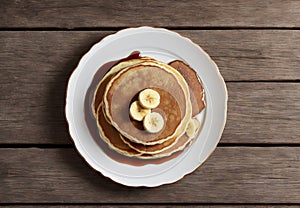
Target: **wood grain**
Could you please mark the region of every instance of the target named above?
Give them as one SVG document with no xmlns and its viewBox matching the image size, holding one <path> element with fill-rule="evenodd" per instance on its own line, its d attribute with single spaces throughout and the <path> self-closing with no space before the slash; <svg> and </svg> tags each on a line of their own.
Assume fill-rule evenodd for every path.
<svg viewBox="0 0 300 208">
<path fill-rule="evenodd" d="M 154 188 L 136 188 L 126 187 L 115 183 L 92 170 L 73 149 L 39 149 L 35 148 L 19 149 L 1 149 L 0 160 L 0 181 L 1 185 L 0 194 L 0 203 L 106 203 L 222 203 L 300 203 L 300 185 L 299 181 L 300 173 L 300 152 L 298 147 L 272 147 L 268 148 L 250 147 L 223 147 L 217 149 L 210 158 L 202 167 L 175 184 Z"/>
<path fill-rule="evenodd" d="M 202 47 L 212 58 L 217 64 L 226 81 L 246 81 L 250 80 L 254 81 L 265 80 L 300 80 L 300 73 L 299 69 L 300 59 L 300 31 L 256 30 L 232 30 L 226 31 L 218 30 L 194 31 L 177 31 L 181 34 L 189 38 Z"/>
<path fill-rule="evenodd" d="M 253 1 L 232 0 L 200 1 L 158 1 L 150 0 L 130 1 L 118 0 L 112 1 L 66 0 L 35 1 L 1 0 L 0 5 L 0 173 L 0 206 L 24 208 L 30 206 L 49 208 L 60 207 L 124 207 L 151 207 L 157 204 L 160 208 L 175 207 L 262 207 L 272 208 L 279 207 L 299 207 L 300 203 L 300 77 L 300 1 L 296 0 L 283 1 L 279 0 Z M 127 27 L 133 27 L 146 25 L 173 29 L 185 36 L 190 38 L 208 52 L 218 65 L 222 74 L 226 81 L 229 94 L 227 123 L 221 141 L 224 147 L 218 147 L 209 159 L 204 165 L 175 184 L 154 188 L 132 188 L 117 184 L 93 170 L 71 145 L 64 114 L 65 94 L 68 79 L 81 57 L 97 42 L 107 35 Z"/>
<path fill-rule="evenodd" d="M 7 28 L 24 27 L 43 27 L 66 28 L 99 27 L 124 27 L 142 25 L 146 25 L 170 27 L 299 27 L 300 12 L 300 2 L 296 0 L 284 1 L 276 0 L 258 1 L 260 0 L 248 1 L 241 1 L 229 0 L 225 4 L 223 0 L 209 1 L 173 1 L 169 0 L 163 1 L 145 0 L 125 1 L 121 0 L 109 1 L 90 1 L 86 0 L 78 2 L 73 0 L 63 1 L 52 0 L 46 2 L 32 1 L 18 1 L 2 0 L 0 8 L 0 27 Z"/>
<path fill-rule="evenodd" d="M 104 36 L 105 32 L 95 36 L 94 34 L 78 33 L 69 34 L 68 32 L 61 32 L 53 36 L 48 32 L 39 32 L 35 33 L 29 32 L 21 32 L 11 36 L 12 33 L 3 32 L 0 39 L 1 51 L 0 56 L 1 92 L 1 106 L 0 110 L 1 120 L 0 135 L 1 141 L 12 141 L 17 138 L 18 142 L 25 143 L 32 143 L 44 141 L 59 143 L 66 143 L 68 136 L 64 114 L 65 93 L 68 79 L 80 59 L 92 45 Z M 87 39 L 89 43 L 83 44 Z M 67 36 L 69 41 L 65 42 Z"/>
<path fill-rule="evenodd" d="M 300 83 L 254 83 L 227 83 L 229 97 L 228 108 L 228 118 L 222 141 L 224 143 L 289 143 L 300 143 L 300 92 Z"/>
<path fill-rule="evenodd" d="M 300 83 L 227 83 L 229 96 L 228 107 L 228 114 L 227 123 L 221 141 L 223 143 L 283 143 L 300 144 Z M 64 92 L 66 87 L 64 83 L 56 82 L 46 86 L 35 88 L 36 84 L 29 84 L 27 89 L 23 87 L 24 93 L 19 94 L 16 92 L 2 90 L 3 97 L 0 101 L 2 107 L 1 109 L 0 144 L 26 143 L 49 144 L 69 144 L 71 140 L 68 135 L 68 132 L 64 114 Z"/>
<path fill-rule="evenodd" d="M 148 207 L 146 208 L 154 206 L 158 208 L 175 208 L 173 207 L 180 208 L 186 208 L 187 206 L 190 208 L 233 208 L 231 207 L 240 208 L 297 208 L 300 206 L 292 205 L 239 205 L 235 204 L 229 205 L 219 205 L 221 204 L 215 205 L 193 205 L 187 204 L 183 206 L 183 205 L 174 204 L 166 205 L 156 205 L 158 204 L 152 205 L 154 204 L 146 205 L 140 205 L 142 204 L 136 205 L 119 205 L 121 204 L 113 205 L 99 205 L 81 204 L 80 206 L 78 205 L 34 205 L 34 207 L 51 208 L 80 208 L 84 207 L 93 208 L 97 208 L 101 207 L 104 208 L 117 208 L 115 207 L 122 208 L 138 208 L 143 207 L 141 208 Z M 16 205 L 14 203 L 13 207 L 18 208 L 28 208 L 28 206 Z M 2 206 L 0 207 L 9 208 L 13 206 L 11 206 Z"/>
<path fill-rule="evenodd" d="M 70 143 L 64 115 L 65 94 L 68 78 L 83 54 L 96 42 L 111 32 L 0 32 L 0 44 L 2 48 L 0 55 L 1 92 L 0 105 L 0 143 L 40 143 L 61 144 Z M 227 81 L 252 80 L 300 79 L 299 67 L 300 43 L 300 32 L 296 31 L 244 31 L 181 31 L 186 35 L 192 38 L 198 43 L 203 43 L 205 48 L 213 57 L 219 65 L 222 73 Z M 228 119 L 222 142 L 227 143 L 299 143 L 300 127 L 300 104 L 299 83 L 264 83 L 260 82 L 242 83 L 227 83 L 229 94 Z M 288 35 L 291 39 L 289 44 L 273 44 L 273 40 L 278 40 Z M 271 59 L 259 59 L 260 56 L 269 56 Z M 240 57 L 253 57 L 249 59 Z M 244 35 L 246 39 L 240 39 Z M 240 44 L 235 40 L 241 40 Z M 261 36 L 265 38 L 257 38 Z"/>
<path fill-rule="evenodd" d="M 184 36 L 188 37 L 210 54 L 213 59 L 218 65 L 222 74 L 226 81 L 263 80 L 300 80 L 299 68 L 300 52 L 300 31 L 296 30 L 290 30 L 286 31 L 278 30 L 179 30 L 178 32 Z M 31 31 L 18 31 L 10 32 L 0 31 L 0 37 L 1 49 L 0 60 L 2 64 L 1 69 L 9 70 L 17 68 L 24 68 L 31 71 L 39 69 L 42 74 L 44 69 L 52 73 L 63 70 L 69 73 L 74 69 L 82 55 L 86 53 L 92 45 L 99 41 L 107 35 L 116 31 L 80 31 L 76 32 L 58 31 L 49 32 Z"/>
</svg>

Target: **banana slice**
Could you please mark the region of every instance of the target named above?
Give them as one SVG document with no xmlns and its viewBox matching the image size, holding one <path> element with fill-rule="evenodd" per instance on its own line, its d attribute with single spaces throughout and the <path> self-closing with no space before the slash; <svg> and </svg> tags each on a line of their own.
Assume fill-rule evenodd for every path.
<svg viewBox="0 0 300 208">
<path fill-rule="evenodd" d="M 186 130 L 186 133 L 189 138 L 194 138 L 199 129 L 200 125 L 200 123 L 196 118 L 192 118 L 189 122 Z"/>
<path fill-rule="evenodd" d="M 134 101 L 130 106 L 129 113 L 131 117 L 135 120 L 140 121 L 142 121 L 147 114 L 151 113 L 151 110 L 150 109 L 146 109 L 141 107 L 138 101 Z"/>
<path fill-rule="evenodd" d="M 156 112 L 151 112 L 145 116 L 143 121 L 143 125 L 146 131 L 148 131 L 150 133 L 156 133 L 162 130 L 164 126 L 164 120 L 162 115 Z"/>
<path fill-rule="evenodd" d="M 145 89 L 139 93 L 139 97 L 138 98 L 140 103 L 142 107 L 151 109 L 155 108 L 159 105 L 160 101 L 160 96 L 158 92 L 152 89 Z"/>
</svg>

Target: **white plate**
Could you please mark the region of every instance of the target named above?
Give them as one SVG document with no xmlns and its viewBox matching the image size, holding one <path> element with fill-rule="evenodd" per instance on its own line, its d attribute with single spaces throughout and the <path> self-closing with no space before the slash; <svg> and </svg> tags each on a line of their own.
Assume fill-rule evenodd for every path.
<svg viewBox="0 0 300 208">
<path fill-rule="evenodd" d="M 106 37 L 92 47 L 89 52 L 84 55 L 69 80 L 67 91 L 66 104 L 66 116 L 69 126 L 69 131 L 77 149 L 91 167 L 117 182 L 129 186 L 145 186 L 152 187 L 175 182 L 193 171 L 203 163 L 213 151 L 216 147 L 220 139 L 226 122 L 227 106 L 227 92 L 225 83 L 216 65 L 207 54 L 197 45 L 190 40 L 181 36 L 177 33 L 165 29 L 146 27 L 141 27 L 121 30 L 115 34 Z M 200 117 L 202 124 L 202 128 L 199 136 L 195 142 L 183 152 L 167 160 L 150 160 L 145 161 L 121 156 L 109 149 L 98 136 L 94 121 L 89 119 L 90 117 L 89 103 L 95 82 L 95 74 L 102 65 L 108 62 L 126 57 L 133 51 L 140 51 L 142 56 L 149 56 L 161 61 L 167 62 L 177 59 L 183 60 L 196 70 L 203 83 L 206 95 L 206 108 Z"/>
</svg>

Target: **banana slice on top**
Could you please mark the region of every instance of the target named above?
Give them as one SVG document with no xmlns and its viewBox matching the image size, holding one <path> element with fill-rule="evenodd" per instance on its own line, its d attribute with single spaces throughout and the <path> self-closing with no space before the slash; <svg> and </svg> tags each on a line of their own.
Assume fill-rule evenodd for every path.
<svg viewBox="0 0 300 208">
<path fill-rule="evenodd" d="M 164 125 L 164 120 L 162 115 L 156 112 L 151 112 L 145 116 L 143 121 L 143 125 L 146 131 L 148 131 L 150 133 L 157 133 L 163 129 Z"/>
<path fill-rule="evenodd" d="M 147 114 L 151 113 L 151 109 L 146 109 L 141 106 L 140 105 L 138 101 L 134 101 L 130 106 L 129 111 L 130 116 L 135 120 L 140 121 L 142 121 Z"/>
<path fill-rule="evenodd" d="M 160 101 L 160 96 L 158 92 L 152 89 L 145 89 L 139 93 L 139 95 L 138 99 L 142 107 L 150 109 L 156 108 L 159 105 Z"/>
</svg>

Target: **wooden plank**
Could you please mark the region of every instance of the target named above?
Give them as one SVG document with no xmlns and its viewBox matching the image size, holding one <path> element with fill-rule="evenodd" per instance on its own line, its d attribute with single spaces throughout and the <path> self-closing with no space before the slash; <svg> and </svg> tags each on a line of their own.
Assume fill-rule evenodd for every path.
<svg viewBox="0 0 300 208">
<path fill-rule="evenodd" d="M 209 53 L 219 66 L 220 70 L 226 81 L 257 80 L 291 80 L 300 79 L 299 67 L 300 49 L 300 31 L 296 30 L 290 30 L 286 31 L 280 30 L 198 30 L 182 30 L 177 32 L 191 39 Z M 64 71 L 71 72 L 76 65 L 82 55 L 87 52 L 90 47 L 107 35 L 116 31 L 92 31 L 70 32 L 62 31 L 58 32 L 20 31 L 8 32 L 2 31 L 0 34 L 1 52 L 0 59 L 2 64 L 0 68 L 5 70 L 19 68 L 28 68 L 33 71 L 39 69 L 40 74 L 44 69 L 52 73 Z M 36 62 L 30 62 L 33 58 Z"/>
<path fill-rule="evenodd" d="M 299 27 L 300 12 L 300 2 L 296 0 L 284 1 L 276 0 L 258 1 L 260 0 L 248 1 L 239 1 L 231 0 L 224 2 L 223 0 L 209 1 L 173 1 L 169 0 L 163 1 L 146 0 L 132 1 L 130 2 L 121 0 L 113 1 L 104 1 L 106 0 L 92 2 L 87 0 L 81 1 L 61 1 L 53 0 L 45 2 L 33 1 L 15 1 L 6 0 L 1 1 L 0 14 L 0 27 L 8 28 L 13 27 L 55 27 L 62 28 L 95 27 L 124 27 L 142 25 L 147 25 L 175 27 L 216 27 Z"/>
<path fill-rule="evenodd" d="M 27 143 L 68 143 L 68 133 L 64 116 L 64 111 L 65 93 L 68 79 L 72 71 L 77 65 L 80 59 L 92 45 L 108 33 L 103 32 L 98 35 L 86 33 L 81 34 L 76 32 L 72 35 L 67 32 L 60 32 L 53 36 L 48 32 L 23 32 L 10 36 L 10 32 L 7 33 L 3 32 L 0 39 L 1 50 L 0 57 L 1 90 L 1 106 L 0 110 L 1 120 L 0 135 L 1 141 Z M 66 42 L 66 37 L 73 41 Z M 89 43 L 81 44 L 87 40 Z M 22 137 L 19 136 L 22 131 Z"/>
<path fill-rule="evenodd" d="M 115 183 L 92 170 L 73 149 L 39 149 L 35 148 L 17 149 L 1 149 L 0 160 L 0 181 L 1 185 L 0 196 L 0 203 L 300 203 L 300 185 L 299 181 L 300 173 L 300 152 L 298 147 L 271 147 L 267 148 L 257 147 L 219 147 L 205 164 L 193 173 L 176 183 L 155 188 L 136 188 L 126 187 Z"/>
<path fill-rule="evenodd" d="M 300 95 L 300 83 L 254 83 L 227 83 L 229 97 L 228 108 L 228 119 L 223 136 L 222 143 L 296 143 L 295 144 L 300 142 Z"/>
<path fill-rule="evenodd" d="M 217 64 L 226 81 L 263 80 L 299 80 L 300 78 L 299 64 L 300 56 L 300 31 L 257 30 L 232 30 L 226 31 L 218 30 L 194 31 L 177 31 L 181 34 L 189 38 L 202 47 L 212 58 Z"/>
<path fill-rule="evenodd" d="M 64 115 L 64 108 L 65 92 L 68 78 L 82 56 L 92 45 L 109 32 L 72 32 L 0 32 L 0 44 L 2 48 L 0 55 L 1 90 L 0 131 L 0 143 L 46 143 L 61 144 L 70 143 L 67 131 Z M 229 93 L 228 120 L 222 142 L 227 143 L 299 143 L 300 131 L 298 127 L 300 123 L 299 119 L 300 105 L 299 83 L 227 83 Z M 262 34 L 258 31 L 186 31 L 184 32 L 199 41 L 203 39 L 203 43 L 208 44 L 210 39 L 212 45 L 204 46 L 214 56 L 226 80 L 251 80 L 260 76 L 268 80 L 280 77 L 291 79 L 300 79 L 298 68 L 300 49 L 300 44 L 292 45 L 300 40 L 300 33 L 296 31 L 266 31 Z M 233 39 L 249 33 L 253 36 L 266 35 L 255 45 L 265 44 L 272 45 L 270 38 L 276 40 L 286 35 L 290 35 L 293 41 L 288 44 L 272 48 L 268 52 L 262 49 L 241 50 L 246 46 L 235 44 Z M 254 58 L 256 53 L 265 54 L 270 53 L 273 61 L 260 61 Z M 248 56 L 253 58 L 252 66 L 247 68 L 248 61 L 239 61 L 242 53 L 244 57 Z M 230 67 L 226 69 L 227 62 L 241 64 L 230 72 Z M 220 40 L 223 36 L 223 47 L 218 48 L 214 38 Z M 231 57 L 218 60 L 227 50 Z M 232 34 L 231 44 L 227 45 L 225 36 L 229 38 Z M 288 68 L 272 67 L 278 65 L 283 67 L 285 63 Z M 289 59 L 288 56 L 295 57 Z"/>
<path fill-rule="evenodd" d="M 300 142 L 300 85 L 299 83 L 257 83 L 227 83 L 229 95 L 228 110 L 228 117 L 226 127 L 221 142 L 226 143 L 284 143 L 299 144 Z M 24 143 L 35 143 L 66 144 L 71 143 L 69 138 L 64 115 L 64 93 L 66 85 L 60 82 L 56 83 L 54 82 L 47 86 L 41 84 L 42 87 L 35 88 L 39 83 L 29 83 L 27 88 L 19 88 L 26 94 L 18 94 L 17 91 L 7 91 L 3 88 L 1 103 L 1 116 L 0 135 L 2 144 Z"/>
<path fill-rule="evenodd" d="M 221 204 L 215 205 L 193 205 L 187 204 L 183 206 L 183 205 L 172 204 L 168 205 L 157 205 L 155 204 L 155 207 L 160 208 L 168 208 L 173 207 L 180 208 L 184 208 L 188 206 L 190 208 L 232 208 L 233 206 L 236 208 L 297 208 L 300 206 L 280 205 L 235 205 L 237 204 L 229 205 L 219 205 Z M 101 207 L 106 208 L 117 208 L 115 207 L 122 208 L 138 208 L 143 207 L 141 208 L 152 206 L 154 206 L 153 204 L 147 205 L 118 205 L 87 205 L 83 204 L 81 205 L 35 205 L 31 205 L 31 207 L 53 208 L 79 208 L 84 207 L 93 208 L 97 208 Z M 13 207 L 20 208 L 28 208 L 28 206 L 20 205 L 13 205 Z M 4 208 L 9 208 L 12 206 L 1 206 Z"/>
</svg>

